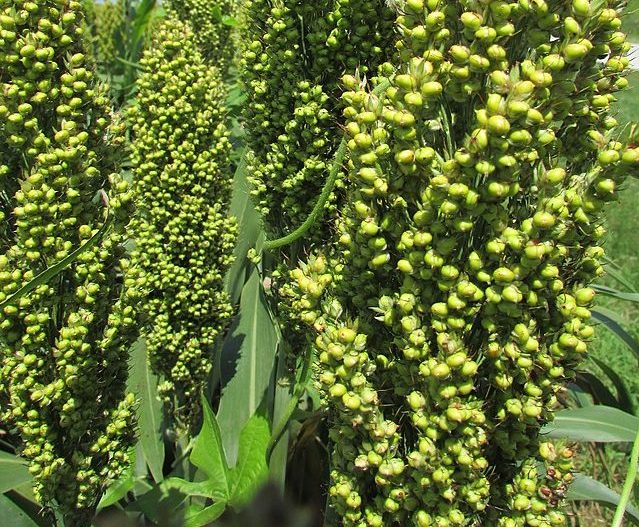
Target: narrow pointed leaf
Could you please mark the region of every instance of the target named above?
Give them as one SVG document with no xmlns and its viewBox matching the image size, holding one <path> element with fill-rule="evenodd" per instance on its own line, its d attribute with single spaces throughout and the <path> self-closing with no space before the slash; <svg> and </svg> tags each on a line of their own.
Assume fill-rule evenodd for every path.
<svg viewBox="0 0 639 527">
<path fill-rule="evenodd" d="M 203 416 L 203 423 L 201 431 L 195 439 L 190 459 L 194 466 L 202 470 L 208 478 L 206 482 L 210 487 L 211 496 L 221 501 L 228 501 L 230 496 L 229 470 L 218 422 L 207 400 L 204 396 L 202 400 Z"/>
<path fill-rule="evenodd" d="M 597 365 L 608 377 L 612 383 L 617 393 L 617 398 L 618 404 L 616 407 L 630 414 L 635 415 L 636 412 L 634 399 L 621 376 L 612 368 L 602 361 L 594 357 L 591 358 Z"/>
<path fill-rule="evenodd" d="M 100 229 L 87 241 L 59 262 L 43 271 L 30 281 L 26 283 L 14 293 L 10 295 L 0 303 L 0 309 L 4 309 L 43 284 L 48 283 L 51 279 L 59 274 L 79 258 L 79 256 L 96 245 L 102 238 L 112 223 L 113 218 L 110 214 Z"/>
<path fill-rule="evenodd" d="M 17 456 L 8 453 L 0 450 L 0 493 L 4 493 L 27 483 L 31 482 L 32 478 L 27 468 L 25 461 Z"/>
<path fill-rule="evenodd" d="M 620 499 L 620 495 L 602 483 L 582 474 L 576 474 L 575 479 L 569 488 L 567 499 L 570 501 L 592 501 L 597 502 L 609 507 L 616 507 Z M 632 520 L 634 524 L 639 524 L 639 511 L 636 507 L 629 505 L 626 510 L 627 518 Z"/>
<path fill-rule="evenodd" d="M 620 340 L 626 344 L 631 351 L 639 358 L 639 344 L 623 327 L 623 323 L 613 311 L 603 308 L 592 309 L 592 317 L 600 322 L 609 330 L 617 336 Z"/>
<path fill-rule="evenodd" d="M 238 220 L 239 233 L 234 253 L 234 261 L 226 275 L 226 289 L 230 296 L 233 304 L 237 304 L 240 300 L 241 293 L 246 281 L 251 264 L 247 258 L 248 250 L 255 246 L 261 230 L 259 214 L 254 209 L 250 196 L 247 175 L 247 165 L 246 160 L 243 156 L 235 172 L 233 187 L 233 194 L 230 206 L 230 214 Z"/>
<path fill-rule="evenodd" d="M 596 405 L 590 407 L 562 410 L 557 413 L 554 421 L 545 426 L 543 430 L 549 437 L 560 438 L 565 438 L 577 441 L 592 442 L 634 442 L 639 426 L 639 418 L 615 408 L 604 406 Z"/>
<path fill-rule="evenodd" d="M 151 371 L 147 358 L 146 344 L 141 338 L 132 348 L 131 357 L 130 386 L 140 402 L 138 412 L 141 448 L 145 459 L 154 480 L 158 483 L 163 480 L 163 468 L 165 456 L 165 449 L 162 434 L 163 430 L 162 421 L 162 405 L 157 394 L 158 379 Z"/>
<path fill-rule="evenodd" d="M 576 384 L 593 397 L 595 404 L 613 407 L 617 408 L 618 402 L 614 395 L 603 383 L 600 379 L 591 373 L 587 372 L 579 372 L 575 381 Z"/>
<path fill-rule="evenodd" d="M 221 366 L 222 374 L 222 395 L 217 418 L 222 432 L 225 451 L 231 466 L 236 465 L 240 432 L 263 401 L 274 376 L 273 372 L 278 343 L 277 333 L 274 322 L 270 314 L 258 271 L 255 268 L 243 290 L 237 323 L 233 327 L 222 348 Z"/>
<path fill-rule="evenodd" d="M 631 293 L 620 291 L 616 289 L 609 287 L 600 285 L 596 285 L 592 287 L 595 291 L 603 295 L 612 297 L 620 300 L 632 302 L 639 303 L 639 293 Z"/>
</svg>

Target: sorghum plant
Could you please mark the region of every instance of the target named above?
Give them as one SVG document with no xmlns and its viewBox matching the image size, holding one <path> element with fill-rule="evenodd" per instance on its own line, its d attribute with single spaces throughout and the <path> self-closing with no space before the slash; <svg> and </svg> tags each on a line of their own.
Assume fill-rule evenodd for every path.
<svg viewBox="0 0 639 527">
<path fill-rule="evenodd" d="M 572 478 L 570 450 L 545 443 L 539 429 L 552 418 L 558 392 L 574 376 L 593 335 L 590 309 L 595 292 L 587 286 L 602 273 L 603 207 L 614 198 L 626 175 L 637 173 L 639 151 L 621 142 L 610 108 L 615 92 L 627 85 L 622 73 L 627 65 L 625 35 L 619 31 L 619 5 L 610 2 L 523 0 L 518 3 L 427 0 L 408 0 L 398 5 L 396 57 L 381 68 L 373 91 L 363 77 L 344 76 L 345 126 L 349 156 L 346 206 L 340 218 L 338 247 L 293 271 L 293 309 L 316 331 L 317 381 L 329 405 L 332 447 L 330 501 L 343 526 L 426 526 L 473 525 L 511 527 L 564 525 L 561 501 Z"/>
<path fill-rule="evenodd" d="M 111 114 L 107 90 L 96 82 L 93 64 L 85 57 L 83 9 L 75 0 L 1 0 L 0 5 L 0 119 L 0 259 L 0 391 L 1 417 L 20 440 L 20 454 L 29 461 L 29 470 L 34 478 L 36 499 L 45 506 L 57 506 L 68 525 L 88 525 L 102 492 L 126 467 L 135 432 L 133 396 L 126 393 L 128 349 L 136 336 L 135 288 L 124 294 L 124 275 L 129 265 L 122 245 L 132 202 L 126 183 L 118 175 L 119 152 L 123 143 L 123 128 Z M 103 236 L 61 272 L 26 295 L 12 300 L 14 293 L 45 270 L 59 263 L 101 232 Z"/>
<path fill-rule="evenodd" d="M 133 134 L 132 157 L 134 188 L 139 204 L 133 227 L 136 245 L 133 257 L 140 270 L 139 284 L 146 293 L 143 311 L 147 319 L 143 332 L 146 339 L 152 368 L 163 377 L 160 393 L 171 406 L 179 426 L 189 428 L 198 422 L 200 395 L 211 371 L 213 346 L 218 336 L 223 333 L 233 311 L 224 289 L 223 277 L 231 262 L 236 235 L 236 221 L 227 215 L 232 179 L 229 154 L 231 147 L 225 122 L 224 102 L 226 91 L 218 70 L 206 64 L 196 45 L 195 35 L 188 25 L 169 16 L 156 30 L 150 49 L 145 52 L 141 64 L 145 71 L 139 78 L 136 105 L 129 110 L 129 118 Z"/>
</svg>

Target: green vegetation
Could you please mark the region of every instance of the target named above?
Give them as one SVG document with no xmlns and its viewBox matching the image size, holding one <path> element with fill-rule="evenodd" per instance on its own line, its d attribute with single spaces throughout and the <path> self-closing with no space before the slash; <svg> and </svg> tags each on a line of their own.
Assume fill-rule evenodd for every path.
<svg viewBox="0 0 639 527">
<path fill-rule="evenodd" d="M 636 40 L 639 0 L 624 10 L 616 0 L 97 0 L 0 0 L 0 524 L 21 527 L 194 527 L 243 525 L 289 527 L 620 527 L 624 521 L 639 523 L 634 475 L 639 458 L 639 256 L 639 220 L 636 213 L 639 165 L 639 72 L 629 72 L 622 17 Z"/>
</svg>

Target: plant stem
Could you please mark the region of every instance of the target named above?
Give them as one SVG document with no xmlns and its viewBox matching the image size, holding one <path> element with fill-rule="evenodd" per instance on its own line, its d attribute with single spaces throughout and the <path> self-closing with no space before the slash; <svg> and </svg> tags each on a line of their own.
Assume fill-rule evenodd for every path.
<svg viewBox="0 0 639 527">
<path fill-rule="evenodd" d="M 301 226 L 296 229 L 291 233 L 281 238 L 274 240 L 266 240 L 263 247 L 263 251 L 271 251 L 291 244 L 298 240 L 320 219 L 324 212 L 327 203 L 333 190 L 338 177 L 340 167 L 341 167 L 345 157 L 347 148 L 347 140 L 345 136 L 341 142 L 332 163 L 328 178 L 316 203 L 311 213 Z M 386 89 L 390 86 L 390 80 L 383 80 L 371 93 L 371 95 L 377 95 Z"/>
<path fill-rule="evenodd" d="M 337 180 L 338 174 L 346 153 L 347 142 L 345 137 L 341 142 L 336 154 L 327 180 L 320 196 L 311 213 L 301 226 L 286 236 L 275 240 L 267 240 L 264 244 L 264 251 L 270 251 L 285 246 L 289 245 L 299 239 L 320 219 Z"/>
<path fill-rule="evenodd" d="M 612 527 L 621 527 L 622 525 L 624 515 L 629 502 L 637 475 L 639 463 L 639 428 L 638 430 L 634 442 L 631 454 L 630 463 L 620 498 L 613 520 Z"/>
</svg>

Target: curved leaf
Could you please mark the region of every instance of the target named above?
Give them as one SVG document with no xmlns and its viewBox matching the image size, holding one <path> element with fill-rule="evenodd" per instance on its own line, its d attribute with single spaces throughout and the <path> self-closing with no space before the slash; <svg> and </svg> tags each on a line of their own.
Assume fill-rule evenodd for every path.
<svg viewBox="0 0 639 527">
<path fill-rule="evenodd" d="M 599 405 L 603 405 L 617 408 L 618 404 L 617 400 L 614 395 L 603 383 L 600 379 L 591 373 L 587 372 L 579 372 L 575 381 L 577 385 L 592 396 L 595 403 Z"/>
<path fill-rule="evenodd" d="M 596 292 L 606 296 L 609 296 L 620 300 L 632 302 L 639 303 L 639 293 L 631 293 L 620 291 L 616 289 L 606 286 L 598 285 L 594 285 L 593 288 Z"/>
<path fill-rule="evenodd" d="M 603 308 L 592 309 L 592 317 L 600 322 L 609 330 L 617 336 L 620 340 L 626 344 L 631 351 L 639 358 L 639 343 L 623 328 L 621 319 L 613 311 Z"/>
<path fill-rule="evenodd" d="M 224 502 L 218 502 L 195 513 L 188 515 L 185 519 L 184 527 L 202 527 L 207 526 L 220 517 L 224 513 L 227 504 Z"/>
<path fill-rule="evenodd" d="M 568 501 L 594 501 L 610 507 L 616 507 L 621 497 L 614 491 L 602 483 L 582 474 L 576 474 L 574 482 L 570 485 L 567 496 Z M 626 509 L 627 517 L 632 520 L 634 524 L 639 524 L 639 510 L 630 504 Z"/>
<path fill-rule="evenodd" d="M 113 216 L 108 215 L 106 220 L 100 229 L 89 239 L 85 243 L 54 265 L 46 269 L 30 281 L 23 285 L 15 292 L 7 297 L 4 301 L 0 302 L 0 310 L 15 302 L 41 285 L 46 283 L 63 271 L 70 265 L 79 258 L 79 256 L 96 245 L 102 238 L 113 222 Z"/>
<path fill-rule="evenodd" d="M 25 461 L 17 456 L 8 453 L 0 450 L 0 494 L 16 488 L 27 483 L 31 482 L 32 478 L 27 468 Z"/>
<path fill-rule="evenodd" d="M 612 368 L 602 361 L 594 357 L 591 358 L 597 365 L 608 377 L 614 386 L 617 393 L 617 398 L 618 404 L 614 406 L 626 412 L 635 415 L 636 412 L 634 399 L 621 376 Z"/>
<path fill-rule="evenodd" d="M 597 405 L 583 408 L 562 410 L 557 413 L 554 421 L 543 428 L 543 432 L 550 437 L 559 438 L 565 438 L 577 441 L 590 442 L 633 442 L 639 427 L 639 418 L 615 408 Z"/>
</svg>

